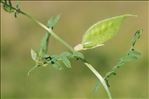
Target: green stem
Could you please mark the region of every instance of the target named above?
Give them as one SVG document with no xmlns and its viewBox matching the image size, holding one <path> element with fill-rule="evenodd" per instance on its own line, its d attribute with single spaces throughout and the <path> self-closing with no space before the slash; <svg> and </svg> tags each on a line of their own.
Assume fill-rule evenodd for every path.
<svg viewBox="0 0 149 99">
<path fill-rule="evenodd" d="M 94 74 L 94 76 L 95 74 L 98 79 L 102 84 L 108 95 L 109 99 L 112 99 L 112 97 L 108 87 L 103 77 L 97 72 L 95 68 L 93 68 L 93 66 L 87 62 L 84 62 L 84 63 Z"/>
<path fill-rule="evenodd" d="M 31 21 L 33 21 L 37 24 L 44 29 L 49 33 L 56 39 L 65 46 L 71 51 L 73 52 L 74 51 L 72 47 L 61 38 L 55 33 L 53 32 L 51 28 L 50 29 L 40 22 L 31 16 L 25 13 L 21 13 L 31 19 L 33 20 Z"/>
<path fill-rule="evenodd" d="M 56 39 L 65 46 L 71 51 L 73 52 L 74 51 L 72 47 L 61 38 L 57 35 L 55 35 L 57 34 L 53 32 L 52 29 L 50 29 L 36 19 L 31 16 L 28 14 L 24 12 L 19 9 L 14 8 L 16 7 L 11 6 L 11 10 L 12 9 L 21 14 L 22 14 L 30 19 L 35 23 L 39 25 L 40 27 L 44 29 L 49 33 Z M 6 4 L 4 2 L 1 3 Z M 10 5 L 5 4 L 8 6 Z"/>
<path fill-rule="evenodd" d="M 38 67 L 38 65 L 36 65 L 29 70 L 27 75 L 29 76 L 32 71 Z"/>
</svg>

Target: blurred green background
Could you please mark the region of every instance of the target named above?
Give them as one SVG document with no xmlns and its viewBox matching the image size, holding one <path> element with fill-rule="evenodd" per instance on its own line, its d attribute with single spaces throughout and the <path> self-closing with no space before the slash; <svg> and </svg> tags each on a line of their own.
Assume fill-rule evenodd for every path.
<svg viewBox="0 0 149 99">
<path fill-rule="evenodd" d="M 56 26 L 54 31 L 71 45 L 74 46 L 81 42 L 82 36 L 89 27 L 96 22 L 100 20 L 114 16 L 125 14 L 134 14 L 139 16 L 136 18 L 130 17 L 126 19 L 121 28 L 117 36 L 105 43 L 105 45 L 101 47 L 83 52 L 87 60 L 104 76 L 106 72 L 110 71 L 113 65 L 116 64 L 117 60 L 126 53 L 130 46 L 130 42 L 131 38 L 136 30 L 143 28 L 144 31 L 140 40 L 137 42 L 136 47 L 143 54 L 139 60 L 131 62 L 125 65 L 117 71 L 117 76 L 111 77 L 110 81 L 112 96 L 116 99 L 148 99 L 148 49 L 147 45 L 149 33 L 148 28 L 149 17 L 148 10 L 149 6 L 149 2 L 115 2 L 111 1 L 99 2 L 92 2 L 82 1 L 78 2 L 74 1 L 70 2 L 66 1 L 26 1 L 21 1 L 20 5 L 22 10 L 30 14 L 45 24 L 47 24 L 47 20 L 54 15 L 61 14 L 61 18 Z M 42 99 L 46 98 L 51 99 L 94 99 L 104 99 L 108 99 L 104 89 L 101 87 L 96 95 L 92 93 L 94 87 L 97 79 L 90 70 L 80 63 L 76 63 L 75 60 L 72 60 L 72 69 L 67 69 L 63 71 L 59 71 L 50 66 L 46 67 L 42 67 L 32 72 L 31 76 L 27 77 L 27 72 L 34 64 L 31 58 L 30 53 L 31 48 L 37 49 L 45 31 L 39 27 L 31 21 L 22 15 L 18 15 L 18 18 L 14 18 L 12 14 L 7 13 L 1 8 L 1 99 L 30 99 L 37 98 Z M 57 41 L 51 37 L 49 47 L 49 54 L 59 54 L 62 52 L 67 50 L 64 46 Z"/>
</svg>

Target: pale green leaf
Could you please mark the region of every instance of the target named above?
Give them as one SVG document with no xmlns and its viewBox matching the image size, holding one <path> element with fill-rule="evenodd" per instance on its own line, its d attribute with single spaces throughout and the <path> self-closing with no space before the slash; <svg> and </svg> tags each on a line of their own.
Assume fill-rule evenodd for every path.
<svg viewBox="0 0 149 99">
<path fill-rule="evenodd" d="M 7 6 L 3 6 L 3 9 L 7 12 L 11 13 L 14 12 L 14 9 L 10 8 L 12 7 Z"/>
<path fill-rule="evenodd" d="M 51 55 L 51 59 L 52 57 L 51 61 L 50 59 L 48 63 L 51 63 L 54 68 L 58 70 L 62 70 L 63 67 L 62 66 L 59 61 L 59 56 L 55 55 Z"/>
<path fill-rule="evenodd" d="M 31 50 L 31 56 L 34 61 L 38 60 L 37 59 L 37 52 L 32 49 Z"/>
<path fill-rule="evenodd" d="M 59 60 L 61 60 L 67 68 L 71 68 L 71 63 L 68 58 L 69 57 L 73 56 L 70 54 L 72 53 L 67 52 L 63 52 L 59 57 Z"/>
<path fill-rule="evenodd" d="M 48 46 L 50 35 L 49 33 L 46 33 L 41 42 L 40 48 L 39 55 L 42 57 L 46 55 L 48 51 Z"/>
<path fill-rule="evenodd" d="M 12 5 L 11 1 L 2 0 L 1 2 L 3 2 L 3 8 L 5 11 L 10 13 L 15 12 L 15 11 L 16 10 L 12 9 Z"/>
<path fill-rule="evenodd" d="M 66 57 L 61 57 L 62 61 L 65 65 L 67 68 L 71 68 L 71 64 L 68 58 Z"/>
<path fill-rule="evenodd" d="M 83 48 L 86 49 L 94 48 L 99 46 L 103 45 L 103 43 L 110 39 L 115 35 L 116 35 L 119 30 L 122 23 L 125 18 L 129 16 L 134 16 L 136 15 L 125 14 L 127 15 L 123 15 L 110 18 L 100 21 L 95 24 L 89 28 L 83 37 L 82 44 Z"/>
<path fill-rule="evenodd" d="M 84 55 L 80 52 L 74 51 L 73 53 L 73 57 L 75 57 L 79 58 L 84 59 Z"/>
<path fill-rule="evenodd" d="M 64 52 L 59 56 L 70 57 L 73 55 L 69 52 Z"/>
<path fill-rule="evenodd" d="M 44 38 L 42 39 L 40 48 L 39 55 L 42 56 L 46 55 L 48 50 L 48 45 L 49 39 L 51 34 L 47 32 L 46 31 Z M 53 28 L 51 27 L 55 26 L 58 21 L 60 17 L 58 14 L 57 16 L 53 16 L 49 19 L 47 24 L 48 28 Z"/>
<path fill-rule="evenodd" d="M 62 70 L 62 68 L 61 64 L 57 62 L 57 63 L 51 65 L 56 69 L 59 70 Z"/>
<path fill-rule="evenodd" d="M 140 37 L 142 32 L 143 32 L 143 29 L 139 29 L 141 30 L 137 30 L 135 33 L 133 38 L 131 42 L 132 44 L 132 46 L 134 46 L 136 42 Z"/>
<path fill-rule="evenodd" d="M 60 15 L 56 15 L 58 16 L 52 16 L 48 21 L 48 28 L 51 28 L 56 25 L 56 24 L 60 18 Z"/>
</svg>

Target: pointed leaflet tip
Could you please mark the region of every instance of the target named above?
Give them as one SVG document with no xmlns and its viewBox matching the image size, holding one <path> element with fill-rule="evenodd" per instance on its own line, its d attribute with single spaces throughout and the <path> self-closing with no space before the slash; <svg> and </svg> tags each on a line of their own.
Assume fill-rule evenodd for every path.
<svg viewBox="0 0 149 99">
<path fill-rule="evenodd" d="M 48 25 L 47 23 L 48 28 L 50 28 L 54 27 L 59 20 L 60 19 L 60 15 L 56 15 L 58 16 L 54 16 L 50 17 L 49 21 L 48 19 Z"/>
<path fill-rule="evenodd" d="M 74 51 L 72 55 L 72 56 L 77 58 L 84 59 L 84 55 L 80 52 L 76 51 Z"/>
<path fill-rule="evenodd" d="M 130 14 L 126 14 L 121 16 L 131 16 L 138 17 L 138 15 Z"/>
</svg>

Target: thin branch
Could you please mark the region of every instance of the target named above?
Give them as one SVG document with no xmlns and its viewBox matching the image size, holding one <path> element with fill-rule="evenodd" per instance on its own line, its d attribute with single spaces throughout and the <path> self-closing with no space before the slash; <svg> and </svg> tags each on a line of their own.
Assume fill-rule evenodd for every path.
<svg viewBox="0 0 149 99">
<path fill-rule="evenodd" d="M 49 33 L 56 39 L 65 46 L 71 51 L 73 52 L 74 51 L 72 47 L 66 42 L 55 33 L 51 30 L 53 29 L 50 29 L 36 19 L 31 16 L 30 15 L 26 13 L 21 10 L 9 5 L 2 1 L 1 3 L 7 6 L 11 7 L 11 9 L 12 9 L 21 14 L 22 14 L 30 19 L 35 23 L 39 25 L 40 27 L 44 29 Z"/>
</svg>

